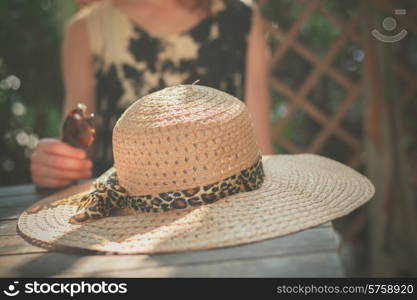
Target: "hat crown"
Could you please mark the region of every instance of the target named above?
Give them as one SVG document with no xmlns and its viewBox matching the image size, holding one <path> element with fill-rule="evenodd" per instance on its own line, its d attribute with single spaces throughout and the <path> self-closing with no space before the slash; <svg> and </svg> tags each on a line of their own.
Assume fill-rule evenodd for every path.
<svg viewBox="0 0 417 300">
<path fill-rule="evenodd" d="M 125 111 L 116 124 L 113 131 L 113 149 L 115 165 L 120 183 L 132 195 L 142 195 L 180 190 L 213 183 L 231 176 L 252 165 L 258 158 L 260 154 L 256 141 L 251 119 L 243 103 L 233 96 L 212 88 L 196 85 L 179 85 L 161 90 L 143 97 L 135 102 Z"/>
</svg>

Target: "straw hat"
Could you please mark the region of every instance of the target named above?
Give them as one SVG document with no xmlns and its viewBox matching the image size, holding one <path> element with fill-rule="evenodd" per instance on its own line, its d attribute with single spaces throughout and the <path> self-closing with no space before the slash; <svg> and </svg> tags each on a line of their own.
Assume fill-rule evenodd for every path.
<svg viewBox="0 0 417 300">
<path fill-rule="evenodd" d="M 374 193 L 374 188 L 369 180 L 349 167 L 327 158 L 310 154 L 261 156 L 255 137 L 250 117 L 243 103 L 232 96 L 212 88 L 195 85 L 181 85 L 164 89 L 141 98 L 129 107 L 119 119 L 113 130 L 114 167 L 95 180 L 71 187 L 40 201 L 20 215 L 17 231 L 29 242 L 52 249 L 66 249 L 73 248 L 125 254 L 173 252 L 221 247 L 253 242 L 284 235 L 319 225 L 349 213 L 370 199 Z"/>
</svg>

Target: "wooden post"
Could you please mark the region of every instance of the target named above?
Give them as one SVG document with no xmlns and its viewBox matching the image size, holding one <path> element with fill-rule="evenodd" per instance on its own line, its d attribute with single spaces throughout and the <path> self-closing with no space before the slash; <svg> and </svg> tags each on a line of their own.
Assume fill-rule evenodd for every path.
<svg viewBox="0 0 417 300">
<path fill-rule="evenodd" d="M 407 177 L 408 166 L 402 141 L 403 135 L 402 112 L 397 97 L 398 93 L 396 81 L 392 71 L 392 66 L 394 65 L 396 44 L 389 44 L 376 40 L 370 34 L 371 30 L 377 28 L 381 21 L 375 9 L 370 7 L 368 2 L 364 2 L 362 6 L 364 18 L 362 30 L 365 49 L 364 78 L 363 86 L 366 106 L 365 137 L 364 145 L 366 150 L 365 161 L 369 176 L 376 188 L 375 198 L 368 204 L 369 214 L 369 251 L 370 263 L 369 276 L 417 276 L 417 223 L 416 208 L 413 202 L 409 181 Z"/>
</svg>

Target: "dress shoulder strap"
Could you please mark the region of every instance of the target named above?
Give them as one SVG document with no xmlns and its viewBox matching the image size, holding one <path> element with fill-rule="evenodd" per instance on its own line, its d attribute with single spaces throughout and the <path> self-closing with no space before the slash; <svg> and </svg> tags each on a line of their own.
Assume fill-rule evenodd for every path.
<svg viewBox="0 0 417 300">
<path fill-rule="evenodd" d="M 111 0 L 103 0 L 86 8 L 86 13 L 87 27 L 90 43 L 90 47 L 93 55 L 100 57 L 105 61 L 111 61 L 117 53 L 117 45 L 126 43 L 126 41 L 119 40 L 126 37 L 126 32 L 131 32 L 131 25 L 126 18 L 117 7 L 113 4 Z"/>
</svg>

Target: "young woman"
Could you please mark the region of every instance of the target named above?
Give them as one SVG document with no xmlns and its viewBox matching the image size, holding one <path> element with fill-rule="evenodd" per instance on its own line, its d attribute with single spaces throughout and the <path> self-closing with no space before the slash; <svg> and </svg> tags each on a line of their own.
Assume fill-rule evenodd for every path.
<svg viewBox="0 0 417 300">
<path fill-rule="evenodd" d="M 100 174 L 112 165 L 111 139 L 112 129 L 120 114 L 134 101 L 142 96 L 170 85 L 187 84 L 199 80 L 199 84 L 217 88 L 244 100 L 253 119 L 258 142 L 263 154 L 272 153 L 269 123 L 268 54 L 259 11 L 247 1 L 231 0 L 102 0 L 81 10 L 68 24 L 63 45 L 63 73 L 65 89 L 64 117 L 75 107 L 78 102 L 84 102 L 97 117 L 97 136 L 91 161 L 85 151 L 72 147 L 56 139 L 42 139 L 32 155 L 31 166 L 33 182 L 40 187 L 63 187 L 76 180 Z"/>
</svg>

